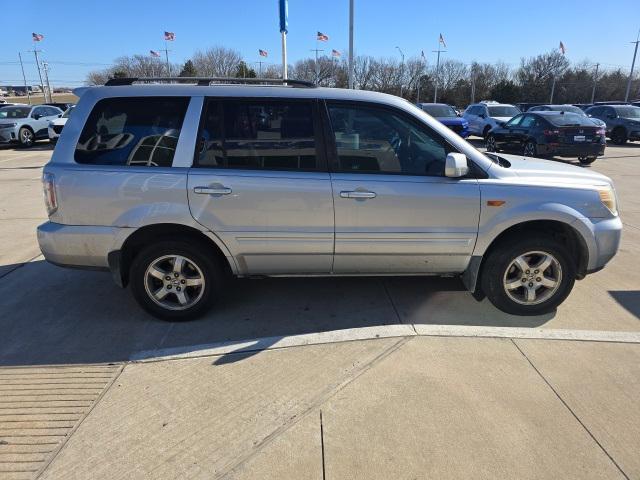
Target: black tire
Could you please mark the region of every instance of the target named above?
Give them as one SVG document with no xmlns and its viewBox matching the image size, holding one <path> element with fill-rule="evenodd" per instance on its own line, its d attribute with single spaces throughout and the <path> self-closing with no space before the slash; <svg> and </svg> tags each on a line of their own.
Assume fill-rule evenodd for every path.
<svg viewBox="0 0 640 480">
<path fill-rule="evenodd" d="M 523 154 L 524 156 L 535 157 L 537 156 L 537 147 L 535 143 L 531 141 L 527 141 L 529 142 L 526 142 L 523 148 Z"/>
<path fill-rule="evenodd" d="M 492 304 L 503 312 L 515 315 L 528 316 L 540 315 L 552 312 L 564 301 L 571 291 L 575 282 L 576 268 L 574 259 L 563 244 L 547 236 L 532 237 L 528 238 L 510 238 L 493 248 L 485 260 L 482 270 L 480 281 L 481 288 Z M 560 272 L 557 287 L 553 289 L 540 286 L 535 291 L 540 293 L 539 303 L 522 304 L 515 300 L 511 296 L 526 295 L 526 285 L 512 289 L 512 295 L 508 294 L 506 285 L 511 266 L 517 257 L 530 252 L 542 252 L 555 258 L 560 268 L 556 266 L 549 267 Z M 541 274 L 535 272 L 534 268 L 529 273 L 535 277 Z M 546 268 L 541 275 L 546 277 L 545 272 L 551 272 Z M 536 262 L 536 255 L 528 257 Z M 514 281 L 520 281 L 517 272 Z M 522 272 L 523 277 L 529 275 Z M 534 278 L 527 279 L 533 282 Z M 548 298 L 543 298 L 546 293 Z"/>
<path fill-rule="evenodd" d="M 19 129 L 18 138 L 21 147 L 26 148 L 33 146 L 35 139 L 35 135 L 31 129 L 27 127 L 23 127 Z"/>
<path fill-rule="evenodd" d="M 579 157 L 578 159 L 581 165 L 589 165 L 593 163 L 598 158 L 596 157 Z"/>
<path fill-rule="evenodd" d="M 486 150 L 489 152 L 497 152 L 498 150 L 496 146 L 495 137 L 491 134 L 487 137 L 486 142 Z"/>
<path fill-rule="evenodd" d="M 484 139 L 488 139 L 487 138 L 491 129 L 491 127 L 486 125 L 483 131 L 483 135 L 482 135 Z"/>
<path fill-rule="evenodd" d="M 626 143 L 628 139 L 627 140 L 627 135 L 625 129 L 620 127 L 616 127 L 612 132 L 610 137 L 612 142 L 617 145 L 622 145 Z"/>
<path fill-rule="evenodd" d="M 206 245 L 195 242 L 188 242 L 180 240 L 162 240 L 145 248 L 137 254 L 131 265 L 130 272 L 130 284 L 133 295 L 142 308 L 157 318 L 168 321 L 182 321 L 194 319 L 204 314 L 221 295 L 225 280 L 225 272 L 212 251 Z M 187 266 L 200 278 L 204 278 L 204 287 L 198 287 L 181 286 L 185 281 L 173 278 L 168 281 L 147 277 L 147 269 L 162 257 L 180 256 L 185 258 Z M 175 303 L 175 309 L 164 307 L 151 298 L 151 291 L 154 281 L 158 289 L 164 288 L 173 290 L 165 294 L 163 303 Z M 185 308 L 179 305 L 177 290 L 184 289 L 184 294 L 193 299 L 194 303 Z M 161 270 L 173 275 L 170 267 Z M 170 259 L 165 260 L 171 266 Z M 199 272 L 193 269 L 194 264 Z"/>
</svg>

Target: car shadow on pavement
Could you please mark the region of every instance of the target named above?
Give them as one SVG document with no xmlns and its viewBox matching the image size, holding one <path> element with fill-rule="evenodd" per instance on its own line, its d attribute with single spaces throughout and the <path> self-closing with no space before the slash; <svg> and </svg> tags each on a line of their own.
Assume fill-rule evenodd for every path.
<svg viewBox="0 0 640 480">
<path fill-rule="evenodd" d="M 141 352 L 159 352 L 174 349 L 195 352 L 213 344 L 251 344 L 251 339 L 258 339 L 255 350 L 261 350 L 282 338 L 292 335 L 404 323 L 537 327 L 551 319 L 553 315 L 538 317 L 519 317 L 507 315 L 494 308 L 487 300 L 477 303 L 458 280 L 426 277 L 302 278 L 253 280 L 239 279 L 230 282 L 227 295 L 204 317 L 196 321 L 173 323 L 159 321 L 141 310 L 128 291 L 117 288 L 108 273 L 65 269 L 53 266 L 44 261 L 33 261 L 5 275 L 0 285 L 0 365 L 25 365 L 125 362 Z M 241 359 L 243 355 L 235 355 L 218 361 L 225 362 Z"/>
<path fill-rule="evenodd" d="M 629 312 L 639 319 L 640 319 L 640 291 L 636 290 L 630 291 L 609 291 L 609 294 L 624 308 Z"/>
</svg>

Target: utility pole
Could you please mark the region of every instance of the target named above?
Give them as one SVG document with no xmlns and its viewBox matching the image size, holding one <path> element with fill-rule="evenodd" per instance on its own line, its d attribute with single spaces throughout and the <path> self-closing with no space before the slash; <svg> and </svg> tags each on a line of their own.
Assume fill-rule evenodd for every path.
<svg viewBox="0 0 640 480">
<path fill-rule="evenodd" d="M 36 48 L 35 43 L 34 44 L 34 48 L 33 52 L 34 54 L 37 67 L 40 81 L 40 85 L 43 95 L 45 94 L 45 90 L 39 61 L 38 54 L 41 51 Z M 45 96 L 45 100 L 46 102 L 46 98 Z"/>
<path fill-rule="evenodd" d="M 350 0 L 349 9 L 349 51 L 348 66 L 349 70 L 348 75 L 348 85 L 349 89 L 354 89 L 354 66 L 353 49 L 354 45 L 353 36 L 354 14 L 354 0 Z"/>
<path fill-rule="evenodd" d="M 167 76 L 170 77 L 171 75 L 170 66 L 169 62 L 168 53 L 171 51 L 168 49 L 168 45 L 166 39 L 165 41 L 165 49 L 160 49 L 160 51 L 165 53 L 166 65 Z"/>
<path fill-rule="evenodd" d="M 595 95 L 597 80 L 598 76 L 599 64 L 598 62 L 595 66 L 595 70 L 593 86 L 590 103 L 593 104 L 595 99 Z"/>
<path fill-rule="evenodd" d="M 635 47 L 634 52 L 632 63 L 626 90 L 624 102 L 629 102 L 629 97 L 633 76 L 636 58 L 638 50 L 638 46 L 640 42 L 640 30 L 636 41 L 630 43 L 635 43 Z"/>
<path fill-rule="evenodd" d="M 556 82 L 556 77 L 554 73 L 552 84 L 550 99 L 550 104 L 553 104 L 553 100 L 555 88 Z"/>
<path fill-rule="evenodd" d="M 402 99 L 403 95 L 404 65 L 405 60 L 405 56 L 403 52 L 400 48 L 399 46 L 394 47 L 398 50 L 401 56 L 401 69 L 400 76 L 401 74 L 400 83 L 400 96 Z"/>
<path fill-rule="evenodd" d="M 475 103 L 475 87 L 476 89 L 475 80 L 475 75 L 476 74 L 472 73 L 471 86 L 471 104 Z"/>
<path fill-rule="evenodd" d="M 254 63 L 257 63 L 259 66 L 259 72 L 258 77 L 261 78 L 262 78 L 262 64 L 268 62 L 258 61 Z"/>
<path fill-rule="evenodd" d="M 288 4 L 287 0 L 279 0 L 279 19 L 281 36 L 282 50 L 282 76 L 283 80 L 287 80 L 288 76 L 287 51 L 286 36 L 288 32 Z"/>
<path fill-rule="evenodd" d="M 312 49 L 309 51 L 315 52 L 315 83 L 318 84 L 319 82 L 319 73 L 318 56 L 318 52 L 324 52 L 323 48 L 322 50 L 317 48 L 317 44 L 316 49 Z"/>
<path fill-rule="evenodd" d="M 440 49 L 440 45 L 439 44 L 438 49 L 438 50 L 432 52 L 437 53 L 436 75 L 435 83 L 434 96 L 434 103 L 437 103 L 438 86 L 439 82 L 439 72 L 440 54 L 442 53 L 446 53 L 446 51 Z"/>
<path fill-rule="evenodd" d="M 22 53 L 18 52 L 19 60 L 20 62 L 24 85 L 27 97 L 28 97 L 28 103 L 30 106 L 31 102 L 31 97 L 29 88 L 28 88 L 22 59 L 21 54 Z"/>
<path fill-rule="evenodd" d="M 45 76 L 45 81 L 46 83 L 49 100 L 49 102 L 53 102 L 53 100 L 52 93 L 49 81 L 48 73 L 49 69 L 49 65 L 47 62 L 43 62 L 43 68 Z M 45 98 L 46 100 L 46 96 L 45 94 Z"/>
</svg>

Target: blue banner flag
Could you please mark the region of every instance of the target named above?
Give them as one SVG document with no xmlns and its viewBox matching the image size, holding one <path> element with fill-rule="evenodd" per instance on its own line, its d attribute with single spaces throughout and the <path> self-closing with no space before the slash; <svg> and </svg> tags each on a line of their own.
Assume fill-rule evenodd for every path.
<svg viewBox="0 0 640 480">
<path fill-rule="evenodd" d="M 288 33 L 288 0 L 279 0 L 280 25 L 280 32 Z"/>
</svg>

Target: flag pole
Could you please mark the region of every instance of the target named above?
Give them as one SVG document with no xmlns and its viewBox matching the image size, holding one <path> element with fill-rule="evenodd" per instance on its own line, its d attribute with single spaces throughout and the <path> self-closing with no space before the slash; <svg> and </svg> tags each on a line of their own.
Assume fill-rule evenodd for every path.
<svg viewBox="0 0 640 480">
<path fill-rule="evenodd" d="M 21 54 L 21 52 L 18 52 L 20 64 L 22 72 L 23 80 L 26 94 L 28 98 L 28 104 L 31 105 L 31 98 L 29 88 L 28 88 L 22 59 Z"/>
<path fill-rule="evenodd" d="M 349 51 L 348 66 L 349 70 L 348 75 L 348 85 L 349 89 L 354 89 L 354 64 L 353 51 L 354 43 L 353 39 L 354 7 L 354 0 L 350 0 L 349 9 Z"/>
<path fill-rule="evenodd" d="M 280 27 L 282 47 L 282 76 L 283 80 L 288 80 L 287 51 L 286 37 L 288 30 L 288 5 L 287 0 L 279 0 L 279 13 Z"/>
<path fill-rule="evenodd" d="M 171 76 L 170 67 L 168 56 L 168 46 L 166 38 L 165 39 L 165 55 L 166 59 L 167 75 L 170 76 Z"/>
<path fill-rule="evenodd" d="M 37 51 L 35 40 L 33 41 L 34 48 L 33 52 L 34 54 L 37 67 L 40 81 L 40 85 L 44 98 L 45 103 L 46 99 L 44 85 L 41 72 L 39 60 L 38 55 L 38 49 Z"/>
</svg>

